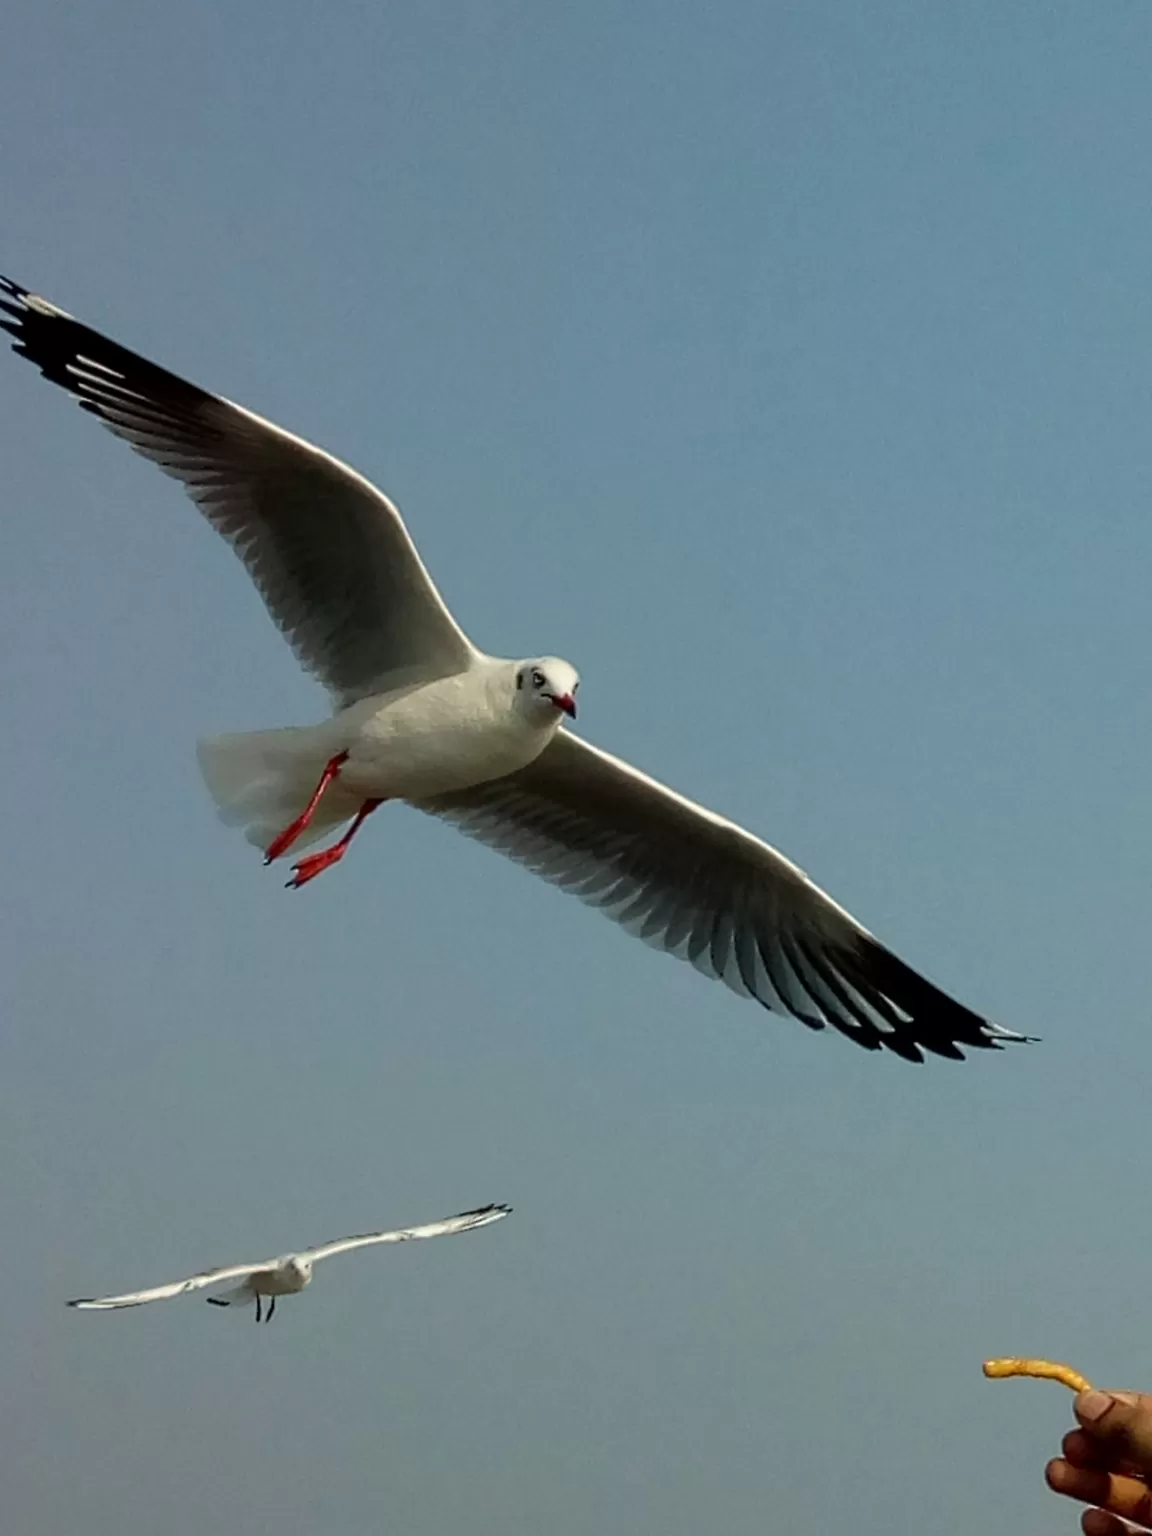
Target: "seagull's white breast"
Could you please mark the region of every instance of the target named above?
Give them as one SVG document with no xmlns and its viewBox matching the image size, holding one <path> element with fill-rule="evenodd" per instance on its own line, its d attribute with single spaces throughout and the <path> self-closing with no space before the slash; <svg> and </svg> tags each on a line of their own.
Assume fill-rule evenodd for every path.
<svg viewBox="0 0 1152 1536">
<path fill-rule="evenodd" d="M 257 1294 L 265 1296 L 279 1296 L 300 1293 L 309 1283 L 311 1278 L 310 1273 L 303 1273 L 290 1263 L 281 1262 L 269 1267 L 253 1272 L 248 1282 L 250 1289 Z"/>
<path fill-rule="evenodd" d="M 459 790 L 512 773 L 536 759 L 560 726 L 560 715 L 537 724 L 515 707 L 513 692 L 500 677 L 474 670 L 387 696 L 361 701 L 337 718 L 348 725 L 348 757 L 339 774 L 342 787 L 362 796 L 415 799 Z"/>
</svg>

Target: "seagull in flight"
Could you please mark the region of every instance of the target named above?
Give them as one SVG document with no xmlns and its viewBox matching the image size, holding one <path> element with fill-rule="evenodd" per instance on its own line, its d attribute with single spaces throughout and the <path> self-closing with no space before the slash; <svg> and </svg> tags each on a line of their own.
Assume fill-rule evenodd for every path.
<svg viewBox="0 0 1152 1536">
<path fill-rule="evenodd" d="M 338 841 L 297 861 L 288 885 L 297 889 L 340 860 L 366 818 L 387 800 L 400 800 L 446 821 L 611 917 L 629 932 L 765 1006 L 819 1031 L 830 1025 L 859 1045 L 921 1062 L 925 1052 L 963 1060 L 963 1047 L 988 1048 L 1029 1039 L 971 1012 L 903 962 L 778 851 L 740 827 L 561 728 L 575 717 L 579 677 L 570 663 L 550 655 L 513 661 L 484 654 L 464 635 L 433 584 L 394 504 L 365 478 L 320 448 L 125 349 L 14 282 L 0 278 L 0 323 L 19 352 L 132 448 L 181 482 L 202 513 L 235 550 L 300 663 L 328 688 L 334 713 L 321 724 L 206 738 L 198 747 L 202 771 L 223 820 L 240 826 L 271 862 L 347 824 Z"/>
<path fill-rule="evenodd" d="M 314 1265 L 324 1259 L 359 1248 L 441 1236 L 475 1230 L 501 1220 L 512 1212 L 508 1205 L 491 1205 L 425 1225 L 347 1237 L 315 1248 L 252 1263 L 229 1265 L 203 1271 L 185 1279 L 135 1292 L 69 1301 L 67 1306 L 85 1310 L 112 1310 L 128 1308 L 238 1281 L 224 1294 L 205 1297 L 209 1304 L 219 1307 L 244 1306 L 255 1302 L 255 1321 L 271 1322 L 278 1297 L 302 1292 L 311 1282 Z"/>
</svg>

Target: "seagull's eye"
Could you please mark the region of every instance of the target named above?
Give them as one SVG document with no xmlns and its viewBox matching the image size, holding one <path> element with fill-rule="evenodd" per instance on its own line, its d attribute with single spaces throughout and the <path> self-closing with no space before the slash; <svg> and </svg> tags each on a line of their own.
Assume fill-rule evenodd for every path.
<svg viewBox="0 0 1152 1536">
<path fill-rule="evenodd" d="M 543 673 L 536 669 L 532 674 L 532 681 L 534 686 L 538 688 L 544 687 L 546 683 L 546 679 Z"/>
</svg>

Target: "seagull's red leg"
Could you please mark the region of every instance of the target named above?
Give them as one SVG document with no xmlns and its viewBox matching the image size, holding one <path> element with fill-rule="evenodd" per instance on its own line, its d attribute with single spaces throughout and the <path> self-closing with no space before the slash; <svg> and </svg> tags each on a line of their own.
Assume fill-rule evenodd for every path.
<svg viewBox="0 0 1152 1536">
<path fill-rule="evenodd" d="M 325 791 L 336 778 L 348 755 L 347 751 L 343 751 L 329 760 L 309 801 L 303 812 L 286 828 L 273 839 L 266 850 L 265 865 L 269 864 L 284 853 L 295 842 L 308 826 Z"/>
<path fill-rule="evenodd" d="M 314 854 L 307 855 L 293 866 L 293 878 L 287 883 L 286 888 L 299 888 L 342 859 L 352 839 L 366 818 L 383 802 L 382 798 L 364 800 L 350 827 L 337 843 Z"/>
</svg>

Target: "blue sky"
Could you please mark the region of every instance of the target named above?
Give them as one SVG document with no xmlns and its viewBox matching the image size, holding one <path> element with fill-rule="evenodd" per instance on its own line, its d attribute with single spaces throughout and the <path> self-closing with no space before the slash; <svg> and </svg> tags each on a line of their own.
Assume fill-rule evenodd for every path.
<svg viewBox="0 0 1152 1536">
<path fill-rule="evenodd" d="M 6 1530 L 132 1536 L 393 1529 L 409 1536 L 689 1536 L 850 1527 L 857 1536 L 1075 1530 L 1039 1482 L 1070 1407 L 1056 1388 L 983 1384 L 978 1361 L 1000 1351 L 1064 1355 L 1102 1383 L 1152 1384 L 1147 1288 L 1148 937 L 1152 908 L 1148 598 L 1152 558 L 1152 129 L 1147 102 L 1152 13 L 1145 4 L 589 4 L 281 5 L 35 7 L 15 0 L 0 58 L 5 270 L 130 346 L 320 442 L 390 490 L 462 625 L 490 651 L 569 655 L 582 671 L 580 730 L 778 844 L 902 955 L 980 1011 L 1045 1039 L 1031 1049 L 914 1069 L 768 1015 L 643 947 L 485 850 L 399 807 L 380 812 L 339 871 L 295 895 L 213 816 L 192 753 L 198 734 L 318 719 L 325 699 L 297 670 L 237 562 L 172 486 L 5 352 L 0 592 L 6 912 L 0 935 L 5 1045 L 0 1100 Z M 111 1317 L 66 1313 L 65 1297 L 162 1281 L 210 1264 L 493 1201 L 517 1208 L 491 1232 L 345 1259 L 260 1332 L 190 1301 Z"/>
</svg>

